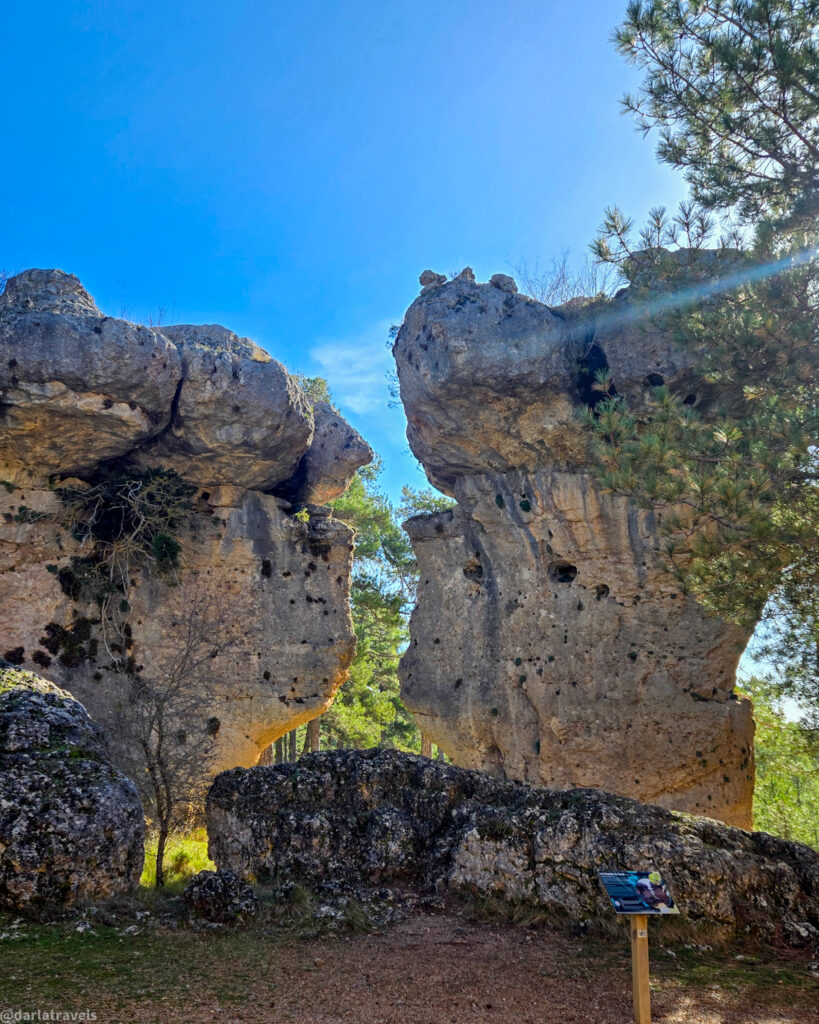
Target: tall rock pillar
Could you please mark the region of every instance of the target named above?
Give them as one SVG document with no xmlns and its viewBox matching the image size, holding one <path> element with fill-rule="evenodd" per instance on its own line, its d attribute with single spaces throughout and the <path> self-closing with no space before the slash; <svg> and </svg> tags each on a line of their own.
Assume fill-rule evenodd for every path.
<svg viewBox="0 0 819 1024">
<path fill-rule="evenodd" d="M 664 382 L 707 413 L 726 399 L 697 381 L 685 353 L 647 322 L 625 292 L 612 301 L 579 309 L 552 309 L 517 294 L 513 281 L 501 274 L 481 286 L 466 272 L 448 284 L 434 278 L 409 310 L 394 349 L 411 446 L 433 483 L 458 501 L 452 511 L 410 519 L 405 525 L 419 559 L 420 579 L 409 647 L 401 664 L 402 691 L 422 730 L 458 764 L 550 788 L 594 787 L 750 828 L 753 784 L 751 703 L 734 692 L 735 670 L 749 635 L 735 626 L 705 612 L 666 572 L 655 518 L 597 486 L 588 439 L 576 413 L 592 400 L 591 382 L 597 369 L 609 367 L 617 390 L 639 409 L 652 387 Z"/>
</svg>

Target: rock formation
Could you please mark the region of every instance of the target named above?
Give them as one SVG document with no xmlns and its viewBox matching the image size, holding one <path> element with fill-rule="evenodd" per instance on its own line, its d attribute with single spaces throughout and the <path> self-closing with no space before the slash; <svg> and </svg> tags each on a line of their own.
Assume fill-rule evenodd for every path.
<svg viewBox="0 0 819 1024">
<path fill-rule="evenodd" d="M 209 852 L 219 868 L 246 878 L 331 885 L 420 887 L 492 895 L 508 901 L 539 906 L 579 922 L 612 914 L 596 873 L 600 870 L 661 870 L 684 916 L 702 933 L 749 933 L 766 940 L 805 946 L 819 938 L 819 856 L 808 847 L 760 833 L 750 834 L 707 819 L 698 819 L 595 790 L 549 791 L 508 782 L 393 750 L 323 752 L 303 757 L 297 765 L 230 770 L 215 778 L 207 800 Z"/>
<path fill-rule="evenodd" d="M 183 731 L 212 755 L 214 768 L 254 764 L 260 751 L 279 735 L 325 711 L 345 677 L 355 644 L 349 609 L 352 532 L 319 503 L 341 494 L 355 470 L 372 458 L 370 448 L 334 410 L 320 402 L 315 410 L 286 369 L 251 342 L 217 326 L 146 327 L 103 316 L 76 277 L 57 271 L 29 270 L 10 280 L 0 300 L 0 657 L 37 670 L 81 699 L 105 727 L 121 702 L 131 679 L 159 679 L 166 673 L 192 608 L 217 608 L 214 629 L 226 628 L 234 639 L 210 659 L 201 659 L 188 683 L 206 698 Z M 123 515 L 106 505 L 71 521 L 64 494 L 93 494 L 103 480 L 131 481 L 149 497 L 156 472 L 172 470 L 188 490 L 190 508 L 154 536 L 146 559 L 134 560 L 123 547 Z M 106 585 L 100 587 L 99 544 L 123 548 Z M 96 571 L 96 591 L 86 583 Z"/>
<path fill-rule="evenodd" d="M 445 284 L 432 277 L 408 311 L 394 348 L 410 444 L 432 483 L 458 500 L 453 511 L 410 519 L 405 525 L 418 557 L 420 579 L 409 648 L 401 664 L 402 693 L 423 731 L 459 765 L 549 787 L 591 786 L 750 828 L 753 771 L 751 707 L 733 692 L 736 665 L 749 636 L 708 613 L 681 592 L 665 570 L 657 523 L 623 498 L 604 494 L 595 479 L 595 461 L 577 413 L 600 396 L 593 388 L 595 372 L 608 367 L 617 392 L 639 410 L 653 387 L 664 383 L 706 413 L 733 399 L 696 378 L 689 358 L 671 337 L 658 332 L 626 289 L 613 300 L 552 309 L 518 294 L 510 278 L 497 274 L 489 285 L 475 284 L 470 271 Z"/>
<path fill-rule="evenodd" d="M 108 758 L 103 737 L 80 703 L 51 683 L 32 674 L 0 665 L 0 908 L 32 914 L 52 913 L 82 901 L 101 899 L 127 892 L 137 884 L 142 869 L 144 832 L 142 806 L 134 783 L 114 768 Z"/>
</svg>

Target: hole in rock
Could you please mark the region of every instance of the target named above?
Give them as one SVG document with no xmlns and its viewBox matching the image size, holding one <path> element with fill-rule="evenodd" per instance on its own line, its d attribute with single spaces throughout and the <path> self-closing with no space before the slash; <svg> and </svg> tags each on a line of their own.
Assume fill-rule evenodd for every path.
<svg viewBox="0 0 819 1024">
<path fill-rule="evenodd" d="M 592 333 L 582 347 L 581 352 L 576 361 L 575 385 L 581 403 L 594 409 L 602 401 L 606 398 L 607 394 L 595 387 L 597 374 L 601 371 L 609 370 L 609 366 L 606 355 L 602 347 L 596 342 Z M 612 384 L 608 395 L 616 396 L 616 390 Z"/>
<path fill-rule="evenodd" d="M 463 569 L 464 575 L 469 579 L 481 579 L 483 575 L 483 567 L 478 559 L 473 558 L 466 563 Z"/>
<path fill-rule="evenodd" d="M 651 372 L 644 379 L 644 385 L 650 387 L 657 387 L 661 386 L 665 383 L 663 376 L 655 372 Z"/>
<path fill-rule="evenodd" d="M 551 580 L 558 583 L 571 584 L 577 576 L 578 569 L 575 566 L 565 562 L 552 562 L 548 568 L 548 575 Z"/>
</svg>

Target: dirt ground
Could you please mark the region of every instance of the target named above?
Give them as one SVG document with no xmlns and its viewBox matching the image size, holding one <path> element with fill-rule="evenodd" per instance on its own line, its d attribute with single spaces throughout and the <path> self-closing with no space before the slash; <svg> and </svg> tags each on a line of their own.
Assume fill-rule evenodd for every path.
<svg viewBox="0 0 819 1024">
<path fill-rule="evenodd" d="M 2 1010 L 92 1011 L 100 1024 L 179 1024 L 183 1022 L 337 1024 L 630 1024 L 630 971 L 627 934 L 609 940 L 573 936 L 562 930 L 479 923 L 449 911 L 442 913 L 419 912 L 383 932 L 307 941 L 249 930 L 242 933 L 138 931 L 130 934 L 95 931 L 85 934 L 45 932 L 0 945 L 0 1022 L 15 1019 L 3 1016 Z M 655 943 L 652 952 L 653 1021 L 668 1024 L 819 1024 L 819 979 L 802 956 L 737 958 L 737 954 L 685 949 L 670 952 Z"/>
</svg>

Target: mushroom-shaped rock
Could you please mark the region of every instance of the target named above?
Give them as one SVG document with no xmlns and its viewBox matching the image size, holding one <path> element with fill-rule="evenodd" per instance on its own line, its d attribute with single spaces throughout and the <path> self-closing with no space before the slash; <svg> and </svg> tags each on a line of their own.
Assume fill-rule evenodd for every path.
<svg viewBox="0 0 819 1024">
<path fill-rule="evenodd" d="M 31 914 L 58 911 L 80 901 L 101 899 L 128 891 L 137 884 L 143 864 L 144 824 L 140 800 L 135 785 L 112 766 L 107 756 L 104 737 L 81 705 L 70 694 L 31 673 L 1 663 L 0 668 L 0 908 Z"/>
<path fill-rule="evenodd" d="M 400 665 L 402 695 L 424 730 L 457 764 L 549 787 L 593 786 L 750 828 L 753 785 L 753 726 L 750 703 L 733 692 L 736 667 L 750 633 L 707 612 L 667 573 L 660 532 L 653 516 L 602 490 L 595 477 L 596 461 L 579 413 L 602 397 L 594 385 L 601 370 L 610 373 L 614 389 L 640 411 L 655 387 L 664 383 L 706 414 L 737 399 L 695 378 L 691 355 L 652 323 L 649 310 L 627 290 L 616 298 L 552 309 L 500 286 L 475 284 L 462 277 L 424 293 L 410 306 L 394 348 L 411 447 L 435 485 L 458 499 L 452 512 L 413 518 L 405 524 L 417 556 L 421 579 L 410 627 L 412 639 Z M 702 273 L 716 273 L 724 263 L 699 259 Z"/>
<path fill-rule="evenodd" d="M 0 299 L 0 457 L 7 474 L 41 478 L 53 473 L 78 474 L 93 471 L 104 461 L 121 455 L 163 430 L 169 423 L 173 400 L 181 373 L 181 359 L 173 344 L 155 330 L 103 316 L 76 277 L 57 270 L 28 270 L 10 279 Z"/>
<path fill-rule="evenodd" d="M 317 401 L 313 408 L 315 430 L 310 447 L 302 459 L 293 477 L 276 489 L 276 493 L 296 504 L 323 505 L 342 494 L 349 484 L 356 470 L 372 461 L 373 451 L 357 431 L 326 401 Z"/>
<path fill-rule="evenodd" d="M 291 476 L 310 444 L 313 432 L 313 421 L 307 397 L 284 367 L 252 342 L 218 326 L 179 325 L 162 328 L 163 334 L 177 346 L 182 356 L 182 382 L 169 428 L 137 454 L 136 461 L 144 467 L 170 466 L 191 482 L 206 486 L 225 484 L 267 490 Z"/>
</svg>

